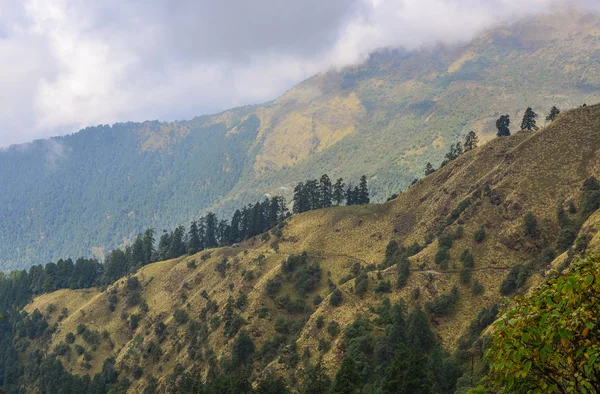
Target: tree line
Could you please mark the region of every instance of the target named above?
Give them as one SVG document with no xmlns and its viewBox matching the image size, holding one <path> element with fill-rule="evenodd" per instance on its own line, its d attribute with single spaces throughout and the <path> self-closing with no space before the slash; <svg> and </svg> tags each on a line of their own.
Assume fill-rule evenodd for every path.
<svg viewBox="0 0 600 394">
<path fill-rule="evenodd" d="M 358 205 L 370 203 L 369 191 L 366 176 L 361 176 L 359 184 L 355 186 L 351 183 L 345 184 L 343 178 L 338 178 L 334 185 L 328 175 L 324 173 L 319 180 L 313 179 L 298 183 L 294 189 L 293 204 L 293 213 L 300 213 L 312 210 L 330 207 L 334 205 L 340 205 L 345 202 L 348 205 Z"/>
</svg>

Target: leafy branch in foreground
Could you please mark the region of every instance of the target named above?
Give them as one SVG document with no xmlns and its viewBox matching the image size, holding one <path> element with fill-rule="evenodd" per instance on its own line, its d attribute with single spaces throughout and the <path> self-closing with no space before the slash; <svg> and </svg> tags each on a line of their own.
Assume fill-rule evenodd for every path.
<svg viewBox="0 0 600 394">
<path fill-rule="evenodd" d="M 494 332 L 492 342 L 486 356 L 490 362 L 490 375 L 500 384 L 519 393 L 536 393 L 549 392 L 572 393 L 600 393 L 600 315 L 597 308 L 600 303 L 600 256 L 591 256 L 574 264 L 570 270 L 563 275 L 551 278 L 527 296 L 516 300 L 516 305 L 494 324 Z"/>
</svg>

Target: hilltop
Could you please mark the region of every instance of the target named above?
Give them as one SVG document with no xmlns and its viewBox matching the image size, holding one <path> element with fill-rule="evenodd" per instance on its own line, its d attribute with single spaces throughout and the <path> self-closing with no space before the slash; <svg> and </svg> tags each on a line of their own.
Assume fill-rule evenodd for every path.
<svg viewBox="0 0 600 394">
<path fill-rule="evenodd" d="M 409 186 L 413 179 L 422 176 L 426 162 L 439 163 L 450 145 L 461 139 L 469 130 L 476 130 L 483 141 L 493 137 L 494 123 L 500 114 L 510 114 L 515 125 L 529 105 L 538 113 L 546 113 L 553 104 L 563 109 L 599 101 L 600 17 L 565 10 L 561 13 L 529 19 L 483 32 L 471 42 L 459 46 L 430 48 L 418 51 L 384 50 L 373 54 L 364 64 L 315 75 L 271 102 L 184 121 L 168 123 L 154 121 L 90 127 L 72 135 L 37 141 L 0 151 L 0 180 L 4 192 L 0 194 L 0 244 L 12 246 L 0 248 L 0 268 L 7 271 L 70 256 L 93 256 L 102 259 L 106 250 L 130 243 L 137 233 L 150 226 L 161 230 L 187 222 L 210 209 L 224 215 L 267 194 L 290 197 L 293 184 L 325 173 L 348 180 L 367 174 L 374 201 L 381 202 Z"/>
<path fill-rule="evenodd" d="M 563 112 L 553 123 L 535 132 L 522 131 L 492 140 L 477 149 L 469 151 L 407 189 L 395 199 L 383 204 L 329 208 L 297 214 L 267 234 L 235 245 L 148 265 L 103 289 L 63 290 L 38 297 L 24 308 L 29 312 L 40 310 L 57 328 L 51 339 L 50 351 L 68 342 L 67 333 L 76 333 L 73 346 L 80 345 L 85 359 L 70 350 L 58 355 L 67 370 L 76 374 L 99 373 L 106 358 L 115 357 L 117 371 L 131 380 L 130 392 L 141 392 L 154 375 L 161 386 L 169 384 L 169 374 L 186 371 L 207 376 L 218 360 L 230 355 L 238 330 L 248 332 L 260 352 L 253 364 L 254 377 L 272 370 L 289 379 L 301 379 L 301 369 L 289 368 L 290 352 L 296 352 L 314 363 L 322 353 L 326 372 L 333 376 L 347 352 L 342 343 L 352 323 L 361 318 L 376 322 L 379 308 L 387 296 L 393 304 L 402 298 L 410 310 L 424 306 L 435 333 L 445 348 L 455 352 L 479 312 L 501 302 L 501 290 L 511 286 L 506 279 L 518 275 L 517 285 L 504 294 L 520 293 L 544 280 L 545 271 L 551 268 L 564 269 L 574 257 L 600 246 L 598 202 L 589 200 L 584 183 L 593 176 L 600 177 L 600 104 Z M 418 243 L 409 256 L 410 273 L 406 284 L 399 289 L 398 263 L 389 252 L 393 241 L 408 248 Z M 433 308 L 431 303 L 444 295 L 458 294 L 452 304 Z M 471 279 L 463 280 L 465 249 L 472 257 Z M 99 336 L 95 344 L 90 344 L 80 327 Z M 333 288 L 341 290 L 341 305 L 332 304 Z M 324 328 L 335 321 L 341 333 L 333 335 Z M 138 293 L 143 301 L 129 302 L 132 293 Z M 298 284 L 301 276 L 310 278 L 310 285 Z M 138 367 L 143 367 L 142 377 L 134 374 Z M 283 335 L 284 343 L 272 342 Z M 476 282 L 484 287 L 475 291 Z"/>
</svg>

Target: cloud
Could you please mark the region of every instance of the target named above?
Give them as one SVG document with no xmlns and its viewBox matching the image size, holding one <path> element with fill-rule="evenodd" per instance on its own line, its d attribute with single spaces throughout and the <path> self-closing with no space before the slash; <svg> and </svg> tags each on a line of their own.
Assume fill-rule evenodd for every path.
<svg viewBox="0 0 600 394">
<path fill-rule="evenodd" d="M 219 2 L 203 0 L 132 0 L 125 2 L 114 0 L 0 0 L 0 57 L 10 60 L 0 64 L 0 146 L 75 131 L 84 126 L 130 120 L 139 121 L 150 119 L 173 120 L 214 112 L 235 106 L 270 100 L 314 73 L 361 61 L 376 48 L 401 46 L 411 49 L 439 42 L 466 41 L 483 28 L 515 17 L 550 10 L 554 0 L 360 0 L 227 0 Z M 599 7 L 594 0 L 572 0 L 580 5 Z"/>
</svg>

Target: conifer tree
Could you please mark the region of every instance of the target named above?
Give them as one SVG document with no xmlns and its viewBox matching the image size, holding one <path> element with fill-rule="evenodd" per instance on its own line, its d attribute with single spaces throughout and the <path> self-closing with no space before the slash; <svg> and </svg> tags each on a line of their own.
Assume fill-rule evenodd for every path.
<svg viewBox="0 0 600 394">
<path fill-rule="evenodd" d="M 154 247 L 155 240 L 154 235 L 154 229 L 147 229 L 144 233 L 143 241 L 144 251 L 144 265 L 150 264 L 152 262 L 152 258 L 155 252 Z"/>
<path fill-rule="evenodd" d="M 529 131 L 538 130 L 538 128 L 536 124 L 536 118 L 539 116 L 532 109 L 531 107 L 528 107 L 525 112 L 521 125 L 521 130 L 527 130 Z"/>
<path fill-rule="evenodd" d="M 343 178 L 338 178 L 334 186 L 333 191 L 333 200 L 335 201 L 336 205 L 340 205 L 343 202 L 345 194 L 344 187 L 345 189 L 345 185 L 343 181 Z"/>
<path fill-rule="evenodd" d="M 188 254 L 194 254 L 200 251 L 201 244 L 198 229 L 198 225 L 197 221 L 192 221 L 190 225 L 190 229 L 188 234 L 189 240 L 187 250 Z"/>
<path fill-rule="evenodd" d="M 134 267 L 138 268 L 144 265 L 144 243 L 141 235 L 138 234 L 135 241 L 132 246 L 132 258 L 131 260 Z"/>
<path fill-rule="evenodd" d="M 239 209 L 234 212 L 234 213 L 231 220 L 231 225 L 230 227 L 229 240 L 231 244 L 239 242 L 242 238 L 240 236 L 240 227 L 242 218 L 242 214 L 240 210 Z"/>
<path fill-rule="evenodd" d="M 470 151 L 474 149 L 478 146 L 479 139 L 475 131 L 470 131 L 467 135 L 465 139 L 464 146 L 464 152 L 466 152 Z"/>
<path fill-rule="evenodd" d="M 172 233 L 170 239 L 170 244 L 166 256 L 167 259 L 177 258 L 185 253 L 185 244 L 183 238 L 185 231 L 183 227 L 179 225 Z"/>
<path fill-rule="evenodd" d="M 346 205 L 350 206 L 355 204 L 354 193 L 354 188 L 351 183 L 349 183 L 346 190 L 345 195 L 346 201 Z"/>
<path fill-rule="evenodd" d="M 509 130 L 510 122 L 510 116 L 508 115 L 502 115 L 496 122 L 497 132 L 497 136 L 499 137 L 506 136 L 510 136 L 510 128 Z"/>
<path fill-rule="evenodd" d="M 307 191 L 309 190 L 305 186 L 303 182 L 299 182 L 294 189 L 293 204 L 293 213 L 301 213 L 310 210 L 310 200 Z"/>
<path fill-rule="evenodd" d="M 360 377 L 358 373 L 355 361 L 350 357 L 343 358 L 343 360 L 340 368 L 336 374 L 334 383 L 330 393 L 335 394 L 358 394 L 361 388 L 360 381 Z"/>
<path fill-rule="evenodd" d="M 320 207 L 324 208 L 332 206 L 332 200 L 333 194 L 331 181 L 327 174 L 321 176 L 319 188 L 320 196 Z"/>
<path fill-rule="evenodd" d="M 551 122 L 555 120 L 558 115 L 560 114 L 560 110 L 555 106 L 553 106 L 550 111 L 550 112 L 546 118 L 547 123 L 548 122 Z"/>
<path fill-rule="evenodd" d="M 308 210 L 312 210 L 321 208 L 320 204 L 320 200 L 319 185 L 317 179 L 307 180 L 305 183 L 306 194 L 308 198 Z"/>
<path fill-rule="evenodd" d="M 361 177 L 356 199 L 358 204 L 369 204 L 370 201 L 367 180 L 365 175 L 362 175 Z"/>
<path fill-rule="evenodd" d="M 217 235 L 218 222 L 215 213 L 209 212 L 205 217 L 205 230 L 204 243 L 206 248 L 212 248 L 218 246 Z"/>
<path fill-rule="evenodd" d="M 425 176 L 429 175 L 435 172 L 435 170 L 433 166 L 430 162 L 428 162 L 425 167 Z"/>
</svg>

